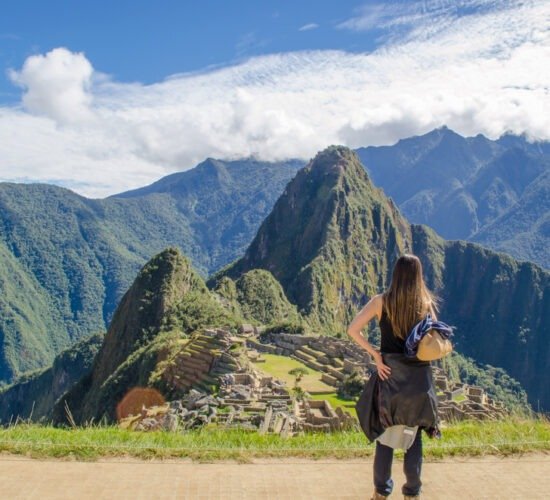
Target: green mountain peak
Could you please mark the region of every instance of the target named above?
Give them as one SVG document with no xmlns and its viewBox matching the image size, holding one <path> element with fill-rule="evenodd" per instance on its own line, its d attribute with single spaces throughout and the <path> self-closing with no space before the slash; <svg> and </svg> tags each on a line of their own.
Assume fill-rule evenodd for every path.
<svg viewBox="0 0 550 500">
<path fill-rule="evenodd" d="M 227 311 L 207 288 L 203 280 L 192 267 L 189 260 L 174 248 L 168 248 L 152 258 L 142 269 L 118 306 L 101 348 L 96 357 L 91 372 L 77 383 L 54 409 L 54 419 L 59 422 L 65 422 L 65 401 L 71 410 L 77 422 L 103 418 L 113 419 L 116 407 L 130 388 L 150 385 L 151 374 L 168 353 L 170 346 L 200 328 L 225 326 L 235 328 L 239 321 Z"/>
<path fill-rule="evenodd" d="M 409 248 L 407 242 L 411 240 L 409 227 L 391 200 L 387 199 L 381 190 L 374 187 L 355 152 L 344 146 L 330 146 L 316 155 L 289 183 L 270 214 L 264 221 L 243 258 L 222 270 L 209 281 L 210 285 L 223 275 L 236 278 L 252 269 L 260 268 L 270 271 L 281 284 L 288 297 L 310 321 L 314 329 L 328 333 L 341 332 L 344 324 L 350 320 L 358 305 L 384 281 L 394 258 Z"/>
</svg>

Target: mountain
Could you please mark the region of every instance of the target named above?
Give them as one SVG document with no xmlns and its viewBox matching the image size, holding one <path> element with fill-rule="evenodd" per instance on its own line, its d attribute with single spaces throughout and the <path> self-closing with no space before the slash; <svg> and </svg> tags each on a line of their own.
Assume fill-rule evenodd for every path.
<svg viewBox="0 0 550 500">
<path fill-rule="evenodd" d="M 56 354 L 69 344 L 68 335 L 63 325 L 61 314 L 56 310 L 52 299 L 33 275 L 28 273 L 18 260 L 5 246 L 0 244 L 0 387 L 3 381 L 10 381 L 19 373 L 40 367 L 52 361 Z M 59 336 L 59 330 L 66 333 Z"/>
<path fill-rule="evenodd" d="M 178 345 L 180 341 L 199 328 L 223 326 L 237 328 L 238 320 L 227 311 L 206 287 L 203 280 L 191 266 L 190 261 L 176 249 L 169 248 L 152 258 L 142 269 L 122 299 L 119 305 L 89 374 L 80 380 L 57 404 L 54 410 L 54 420 L 65 423 L 65 404 L 69 407 L 76 423 L 105 419 L 112 421 L 115 417 L 116 406 L 131 388 L 148 386 L 152 375 L 158 364 L 167 358 L 171 349 Z"/>
<path fill-rule="evenodd" d="M 235 281 L 225 276 L 217 282 L 214 291 L 222 301 L 225 307 L 238 316 L 258 324 L 273 327 L 279 325 L 291 325 L 307 327 L 302 324 L 303 320 L 297 311 L 296 306 L 289 302 L 280 284 L 270 272 L 262 269 L 254 269 L 242 275 Z"/>
<path fill-rule="evenodd" d="M 104 331 L 113 311 L 132 278 L 145 260 L 162 248 L 157 248 L 166 237 L 167 226 L 180 227 L 177 242 L 183 246 L 189 233 L 185 220 L 182 216 L 148 200 L 124 202 L 85 199 L 68 190 L 54 186 L 2 184 L 0 188 L 0 251 L 5 257 L 0 268 L 1 295 L 4 299 L 0 304 L 1 329 L 0 356 L 0 371 L 3 380 L 12 380 L 22 372 L 48 365 L 59 351 L 93 332 Z M 160 224 L 165 210 L 172 219 L 164 218 L 165 226 Z M 8 320 L 10 311 L 15 311 L 13 321 Z"/>
<path fill-rule="evenodd" d="M 401 206 L 420 192 L 435 190 L 440 193 L 455 189 L 473 174 L 484 163 L 493 158 L 498 147 L 483 136 L 477 136 L 472 143 L 446 127 L 442 127 L 422 136 L 404 139 L 392 146 L 359 148 L 356 153 L 367 168 L 375 183 L 379 186 Z"/>
<path fill-rule="evenodd" d="M 541 250 L 550 243 L 541 215 L 550 212 L 548 184 L 545 180 L 550 170 L 550 142 L 529 142 L 522 136 L 505 135 L 494 142 L 481 135 L 465 138 L 447 128 L 443 127 L 422 136 L 405 139 L 392 146 L 358 148 L 357 153 L 377 185 L 396 201 L 403 213 L 411 222 L 429 225 L 445 238 L 478 241 L 494 249 L 505 251 L 520 259 L 533 261 L 550 268 L 549 254 Z M 521 238 L 501 240 L 506 237 L 488 227 L 505 217 L 529 221 L 529 228 L 522 231 Z"/>
<path fill-rule="evenodd" d="M 303 162 L 296 160 L 276 163 L 260 162 L 251 158 L 226 162 L 209 158 L 191 170 L 167 176 L 149 186 L 101 200 L 90 200 L 58 186 L 0 183 L 0 385 L 14 380 L 24 372 L 49 366 L 57 354 L 91 333 L 105 331 L 121 298 L 144 262 L 168 246 L 176 246 L 187 255 L 203 278 L 243 255 L 261 224 Z M 443 127 L 421 137 L 405 139 L 393 146 L 358 149 L 358 155 L 366 165 L 369 177 L 396 201 L 402 211 L 412 222 L 433 225 L 445 238 L 466 238 L 549 268 L 549 143 L 530 143 L 522 137 L 506 135 L 494 142 L 480 135 L 466 139 Z M 302 268 L 291 264 L 288 275 L 276 278 L 286 285 L 294 279 L 287 291 L 296 305 L 309 309 L 308 300 L 321 303 L 324 295 L 302 287 Z M 369 291 L 379 280 L 377 271 L 386 267 L 388 258 L 377 256 L 385 241 L 379 241 L 368 257 L 376 260 L 368 280 L 354 282 L 356 296 L 360 297 L 363 284 Z M 337 311 L 322 317 L 349 317 L 352 308 L 345 297 L 351 282 L 335 277 L 329 282 L 340 285 L 341 291 L 331 288 L 323 292 L 344 298 Z M 349 248 L 330 249 L 328 244 L 323 251 L 339 253 L 344 260 L 358 255 L 352 239 Z M 313 207 L 323 226 L 339 232 L 339 225 L 326 224 L 330 207 Z M 308 268 L 314 274 L 331 274 L 322 265 L 321 257 Z M 315 223 L 303 229 L 300 221 L 294 221 L 293 231 L 315 232 Z M 278 250 L 294 257 L 295 249 L 281 244 Z M 340 261 L 339 266 L 360 274 L 361 270 Z M 394 244 L 395 252 L 403 250 L 408 238 Z M 321 204 L 334 199 L 319 193 L 317 200 Z M 270 320 L 260 312 L 255 316 L 250 312 L 254 321 Z M 358 227 L 359 214 L 354 212 L 350 227 Z M 271 283 L 267 287 L 275 301 L 277 293 Z M 309 240 L 301 235 L 302 254 Z M 321 322 L 314 314 L 311 319 L 318 328 Z M 387 227 L 400 233 L 399 223 Z M 376 212 L 365 215 L 375 223 Z M 392 204 L 382 197 L 379 206 Z M 280 211 L 282 219 L 291 211 Z"/>
<path fill-rule="evenodd" d="M 473 236 L 472 240 L 483 245 L 515 256 L 519 258 L 536 262 L 548 269 L 550 268 L 550 254 L 549 250 L 550 232 L 550 169 L 537 177 L 536 181 L 527 186 L 513 208 L 495 219 Z"/>
<path fill-rule="evenodd" d="M 103 334 L 96 334 L 78 342 L 55 357 L 52 367 L 26 374 L 18 379 L 12 384 L 0 391 L 0 423 L 16 422 L 18 418 L 35 421 L 42 420 L 49 421 L 54 406 L 58 399 L 85 375 L 91 369 L 94 358 L 98 351 L 103 339 Z"/>
<path fill-rule="evenodd" d="M 286 183 L 295 173 L 300 163 L 296 161 L 273 163 L 251 160 L 226 162 L 208 159 L 192 170 L 169 176 L 148 187 L 102 200 L 90 200 L 63 188 L 48 185 L 0 183 L 0 383 L 12 381 L 22 373 L 49 365 L 57 354 L 90 333 L 105 330 L 122 296 L 143 264 L 167 246 L 176 246 L 190 256 L 194 265 L 204 275 L 241 255 L 262 220 L 267 214 Z"/>
<path fill-rule="evenodd" d="M 407 244 L 411 239 L 407 224 L 391 201 L 372 185 L 365 170 L 354 153 L 347 148 L 331 146 L 316 156 L 314 160 L 301 170 L 287 186 L 241 259 L 223 269 L 207 282 L 212 287 L 223 275 L 235 279 L 248 271 L 259 268 L 270 271 L 281 284 L 289 300 L 294 303 L 316 331 L 332 332 L 341 331 L 344 324 L 350 321 L 358 304 L 385 282 L 393 259 L 409 248 Z"/>
<path fill-rule="evenodd" d="M 387 288 L 394 259 L 404 251 L 412 251 L 421 258 L 429 284 L 443 300 L 441 318 L 456 326 L 456 341 L 459 351 L 479 362 L 504 369 L 524 386 L 534 407 L 550 408 L 550 395 L 545 388 L 550 382 L 550 376 L 544 368 L 550 357 L 550 273 L 531 263 L 519 262 L 504 254 L 499 254 L 472 243 L 444 240 L 426 226 L 409 224 L 382 191 L 374 187 L 356 154 L 344 146 L 331 146 L 320 153 L 289 183 L 242 258 L 221 270 L 207 282 L 212 288 L 225 277 L 236 279 L 254 269 L 266 269 L 279 280 L 288 298 L 317 330 L 331 335 L 343 333 L 352 318 L 369 297 Z"/>
<path fill-rule="evenodd" d="M 192 260 L 196 268 L 204 275 L 213 272 L 241 254 L 249 243 L 252 236 L 271 209 L 274 203 L 286 184 L 304 164 L 301 160 L 289 160 L 281 162 L 261 162 L 252 158 L 232 161 L 224 161 L 208 158 L 205 161 L 188 171 L 167 176 L 147 187 L 113 196 L 109 200 L 146 200 L 151 199 L 162 200 L 175 208 L 177 212 L 184 215 L 192 233 L 194 244 L 194 252 L 190 253 L 187 248 L 181 247 Z M 166 229 L 174 232 L 174 225 Z"/>
</svg>

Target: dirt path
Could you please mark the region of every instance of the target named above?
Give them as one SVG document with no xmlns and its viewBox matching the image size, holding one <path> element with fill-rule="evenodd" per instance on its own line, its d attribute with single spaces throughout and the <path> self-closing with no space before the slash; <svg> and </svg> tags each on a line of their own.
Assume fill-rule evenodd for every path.
<svg viewBox="0 0 550 500">
<path fill-rule="evenodd" d="M 368 499 L 372 491 L 372 460 L 335 461 L 331 460 L 312 461 L 295 459 L 279 460 L 258 460 L 250 464 L 222 463 L 200 464 L 183 461 L 173 462 L 145 462 L 130 460 L 90 462 L 70 462 L 58 460 L 36 460 L 4 455 L 0 457 L 0 499 L 23 499 L 255 499 Z M 438 462 L 425 462 L 423 472 L 423 499 L 537 499 L 550 498 L 550 455 L 535 454 L 512 458 L 450 459 Z M 394 467 L 395 490 L 391 498 L 401 498 L 400 487 L 403 481 L 402 462 L 396 460 Z"/>
</svg>

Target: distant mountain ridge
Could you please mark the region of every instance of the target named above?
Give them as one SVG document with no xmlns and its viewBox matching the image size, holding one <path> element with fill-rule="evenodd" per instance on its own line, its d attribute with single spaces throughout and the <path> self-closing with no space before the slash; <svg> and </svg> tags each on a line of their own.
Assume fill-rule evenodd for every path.
<svg viewBox="0 0 550 500">
<path fill-rule="evenodd" d="M 513 208 L 507 211 L 482 228 L 471 240 L 489 247 L 517 256 L 522 256 L 542 265 L 546 268 L 550 268 L 549 248 L 550 236 L 550 170 L 546 170 L 525 188 L 519 200 Z"/>
<path fill-rule="evenodd" d="M 280 162 L 269 162 L 259 161 L 252 158 L 242 160 L 226 161 L 208 158 L 192 169 L 166 176 L 146 187 L 113 195 L 106 200 L 161 200 L 170 202 L 178 212 L 184 216 L 194 239 L 195 253 L 185 253 L 190 256 L 198 269 L 205 275 L 221 267 L 241 253 L 249 242 L 250 235 L 259 225 L 270 209 L 287 182 L 304 165 L 301 160 L 292 159 Z"/>
<path fill-rule="evenodd" d="M 429 225 L 446 239 L 473 240 L 497 250 L 504 251 L 520 259 L 533 261 L 550 269 L 550 253 L 540 248 L 550 244 L 550 234 L 546 229 L 550 215 L 550 188 L 547 178 L 550 167 L 550 142 L 529 142 L 522 136 L 505 135 L 494 142 L 481 135 L 465 138 L 445 127 L 421 136 L 404 139 L 391 146 L 359 148 L 357 152 L 376 184 L 395 200 L 410 222 Z M 520 236 L 503 236 L 498 228 L 488 229 L 492 224 L 505 217 L 510 220 L 522 219 L 530 228 L 524 228 Z"/>
</svg>

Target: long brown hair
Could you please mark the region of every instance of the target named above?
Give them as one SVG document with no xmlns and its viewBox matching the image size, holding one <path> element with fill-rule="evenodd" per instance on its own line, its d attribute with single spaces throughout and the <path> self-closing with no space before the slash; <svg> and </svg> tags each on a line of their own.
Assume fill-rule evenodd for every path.
<svg viewBox="0 0 550 500">
<path fill-rule="evenodd" d="M 394 335 L 404 339 L 412 327 L 429 312 L 434 313 L 438 310 L 437 303 L 437 298 L 426 286 L 423 279 L 421 263 L 417 256 L 410 254 L 404 254 L 395 262 L 390 286 L 383 295 L 384 307 L 393 329 Z"/>
</svg>

